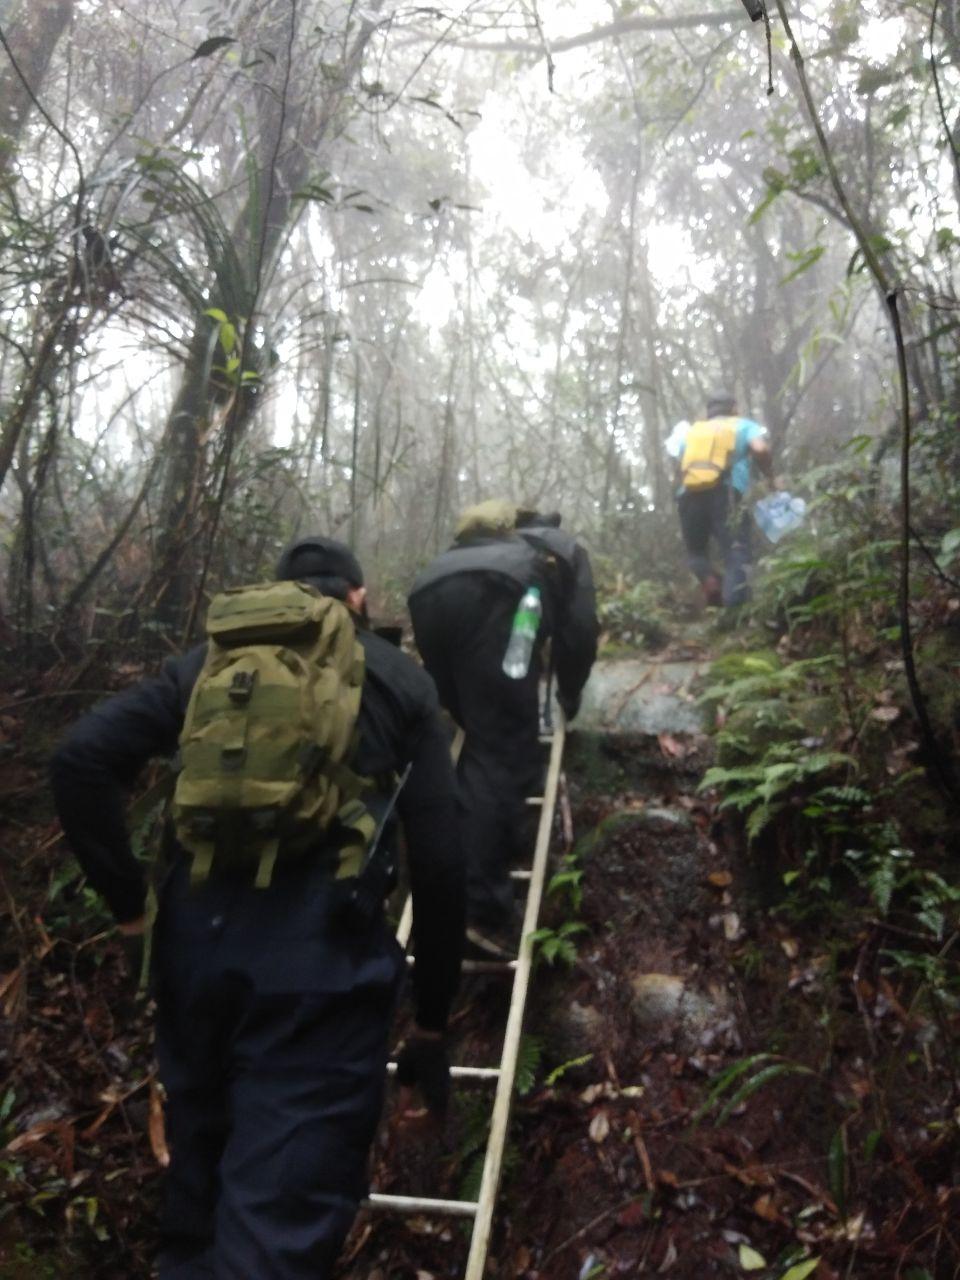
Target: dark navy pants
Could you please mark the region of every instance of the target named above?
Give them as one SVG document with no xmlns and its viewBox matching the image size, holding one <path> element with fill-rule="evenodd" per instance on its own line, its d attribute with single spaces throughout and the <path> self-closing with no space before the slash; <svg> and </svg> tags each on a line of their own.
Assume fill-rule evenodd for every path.
<svg viewBox="0 0 960 1280">
<path fill-rule="evenodd" d="M 681 493 L 678 499 L 678 508 L 683 538 L 690 568 L 702 585 L 714 572 L 710 555 L 711 539 L 715 542 L 723 565 L 722 599 L 725 606 L 742 604 L 749 599 L 749 573 L 752 557 L 751 536 L 752 520 L 746 502 L 726 484 L 718 484 L 713 488 Z"/>
<path fill-rule="evenodd" d="M 518 857 L 529 852 L 530 814 L 525 797 L 538 792 L 542 771 L 539 742 L 539 685 L 541 662 L 536 652 L 526 678 L 516 680 L 505 675 L 501 667 L 521 589 L 506 589 L 482 574 L 464 573 L 444 579 L 412 600 L 416 638 L 425 666 L 436 683 L 441 703 L 464 730 L 465 737 L 457 768 L 461 837 L 468 875 L 468 923 L 497 927 L 511 920 L 514 896 L 509 870 Z"/>
<path fill-rule="evenodd" d="M 161 1280 L 322 1280 L 329 1276 L 367 1186 L 367 1158 L 381 1111 L 391 1018 L 403 966 L 398 948 L 380 919 L 368 924 L 336 920 L 327 881 L 289 875 L 267 890 L 217 884 L 192 893 L 179 871 L 165 893 L 157 933 L 157 1047 L 171 1160 L 167 1176 L 159 1270 Z"/>
</svg>

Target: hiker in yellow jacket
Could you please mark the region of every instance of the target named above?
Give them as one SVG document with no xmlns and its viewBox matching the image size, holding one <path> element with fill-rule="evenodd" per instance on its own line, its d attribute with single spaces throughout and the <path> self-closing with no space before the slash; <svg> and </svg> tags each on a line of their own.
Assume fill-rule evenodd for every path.
<svg viewBox="0 0 960 1280">
<path fill-rule="evenodd" d="M 745 499 L 750 486 L 754 464 L 770 485 L 774 487 L 773 461 L 765 427 L 737 414 L 735 396 L 719 390 L 707 398 L 706 417 L 691 424 L 678 423 L 666 445 L 678 466 L 678 512 L 689 566 L 699 580 L 706 605 L 736 606 L 749 599 L 749 570 L 751 562 L 751 515 Z M 722 572 L 715 568 L 711 558 L 711 539 L 715 543 L 722 562 Z"/>
</svg>

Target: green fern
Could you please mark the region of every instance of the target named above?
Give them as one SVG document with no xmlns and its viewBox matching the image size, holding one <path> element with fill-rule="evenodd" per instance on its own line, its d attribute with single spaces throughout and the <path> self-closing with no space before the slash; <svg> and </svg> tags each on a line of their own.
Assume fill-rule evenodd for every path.
<svg viewBox="0 0 960 1280">
<path fill-rule="evenodd" d="M 518 1095 L 522 1097 L 530 1093 L 536 1082 L 536 1076 L 541 1062 L 543 1049 L 542 1041 L 537 1037 L 530 1035 L 523 1035 L 519 1043 L 515 1079 L 515 1088 Z"/>
<path fill-rule="evenodd" d="M 729 1095 L 717 1114 L 714 1122 L 717 1127 L 723 1125 L 737 1107 L 772 1080 L 786 1074 L 801 1075 L 815 1075 L 812 1069 L 796 1062 L 777 1058 L 771 1053 L 758 1053 L 727 1068 L 717 1080 L 706 1100 L 694 1114 L 692 1123 L 695 1127 L 708 1114 L 742 1077 L 755 1068 L 760 1068 Z"/>
<path fill-rule="evenodd" d="M 723 794 L 719 807 L 736 809 L 747 816 L 747 834 L 750 840 L 754 840 L 781 810 L 796 791 L 818 775 L 845 767 L 855 767 L 855 762 L 851 756 L 840 752 L 817 752 L 786 759 L 776 758 L 789 752 L 789 748 L 778 746 L 770 749 L 759 763 L 731 768 L 713 767 L 707 771 L 700 785 L 699 790 L 719 789 Z"/>
<path fill-rule="evenodd" d="M 537 949 L 537 955 L 551 965 L 558 962 L 571 968 L 576 960 L 576 948 L 571 939 L 572 935 L 586 930 L 587 926 L 579 921 L 566 921 L 555 930 L 548 927 L 540 928 L 532 934 L 532 940 Z"/>
</svg>

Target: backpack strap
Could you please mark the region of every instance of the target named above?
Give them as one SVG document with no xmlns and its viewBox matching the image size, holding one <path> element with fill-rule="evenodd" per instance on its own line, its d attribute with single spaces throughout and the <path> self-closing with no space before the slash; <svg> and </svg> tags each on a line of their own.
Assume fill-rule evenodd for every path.
<svg viewBox="0 0 960 1280">
<path fill-rule="evenodd" d="M 338 812 L 335 820 L 341 834 L 337 840 L 338 862 L 334 875 L 335 880 L 353 879 L 361 874 L 369 849 L 377 830 L 377 821 L 361 799 L 355 798 L 343 805 Z"/>
</svg>

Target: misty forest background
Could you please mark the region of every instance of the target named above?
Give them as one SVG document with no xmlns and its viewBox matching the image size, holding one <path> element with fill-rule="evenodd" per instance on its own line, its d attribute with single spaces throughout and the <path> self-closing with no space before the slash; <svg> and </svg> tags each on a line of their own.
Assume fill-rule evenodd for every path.
<svg viewBox="0 0 960 1280">
<path fill-rule="evenodd" d="M 560 1005 L 588 972 L 577 942 L 616 935 L 621 964 L 658 929 L 624 913 L 636 880 L 633 862 L 607 896 L 602 821 L 619 812 L 644 858 L 643 901 L 656 904 L 657 876 L 692 867 L 700 903 L 664 939 L 664 954 L 687 929 L 739 998 L 750 1033 L 741 1044 L 687 1061 L 624 1039 L 626 1071 L 664 1074 L 606 1143 L 553 1059 L 522 1116 L 531 1158 L 529 1210 L 497 1237 L 503 1275 L 578 1273 L 536 1269 L 564 1249 L 587 1265 L 591 1222 L 636 1182 L 644 1259 L 772 1259 L 764 1276 L 938 1280 L 960 1274 L 960 0 L 767 0 L 759 22 L 736 0 L 477 0 L 436 7 L 392 0 L 0 0 L 0 1278 L 146 1274 L 163 1134 L 147 1022 L 125 1017 L 110 921 L 61 847 L 44 781 L 51 744 L 83 708 L 201 634 L 205 602 L 221 586 L 269 577 L 279 549 L 291 536 L 332 533 L 354 544 L 367 571 L 374 615 L 395 621 L 417 569 L 449 542 L 457 512 L 500 495 L 562 514 L 592 554 L 607 657 L 643 651 L 713 663 L 700 695 L 711 724 L 709 745 L 678 733 L 624 746 L 579 731 L 570 760 L 578 824 L 597 830 L 567 855 L 544 924 L 546 958 L 571 968 L 559 979 Z M 752 604 L 731 623 L 703 618 L 679 542 L 671 465 L 663 444 L 721 386 L 768 427 L 778 473 L 809 504 L 805 528 L 761 552 Z M 585 1132 L 593 1201 L 570 1182 L 575 1235 L 557 1245 L 541 1194 L 562 1113 Z M 683 804 L 697 849 L 669 862 L 669 840 L 635 827 L 651 798 Z M 605 1150 L 633 1131 L 628 1166 L 607 1169 Z M 698 1205 L 673 1196 L 717 1167 Z M 696 1214 L 739 1231 L 693 1237 Z M 525 1198 L 519 1162 L 507 1193 L 515 1210 Z M 610 1009 L 606 1046 L 631 1025 Z"/>
<path fill-rule="evenodd" d="M 4 1 L 0 105 L 3 252 L 0 355 L 3 611 L 8 634 L 27 647 L 55 635 L 76 641 L 157 624 L 189 631 L 209 589 L 262 575 L 288 535 L 319 529 L 354 541 L 379 588 L 403 591 L 417 565 L 444 544 L 461 505 L 496 492 L 563 510 L 568 526 L 627 575 L 680 566 L 665 438 L 674 422 L 701 413 L 706 390 L 723 384 L 769 429 L 780 469 L 793 479 L 855 437 L 871 436 L 870 461 L 895 458 L 900 416 L 896 361 L 883 290 L 899 289 L 914 427 L 942 423 L 955 404 L 957 5 L 807 4 L 792 17 L 805 71 L 798 77 L 782 21 L 771 4 L 771 43 L 738 5 L 686 5 L 655 13 L 631 4 L 464 4 L 448 11 L 386 3 L 87 4 L 82 0 Z M 827 137 L 838 189 L 809 117 L 806 93 Z"/>
</svg>

